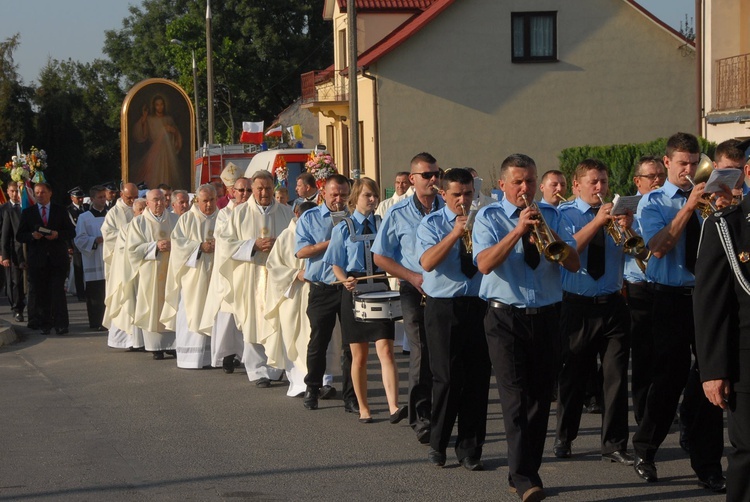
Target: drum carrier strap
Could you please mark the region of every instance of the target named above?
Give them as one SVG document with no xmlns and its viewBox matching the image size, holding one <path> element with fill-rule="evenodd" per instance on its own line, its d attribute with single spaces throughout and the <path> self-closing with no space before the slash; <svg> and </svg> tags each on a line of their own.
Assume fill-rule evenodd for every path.
<svg viewBox="0 0 750 502">
<path fill-rule="evenodd" d="M 366 274 L 369 276 L 374 275 L 374 265 L 372 259 L 372 254 L 370 250 L 372 243 L 375 239 L 376 233 L 359 235 L 357 234 L 351 217 L 348 216 L 342 219 L 346 222 L 350 235 L 350 240 L 353 242 L 363 242 L 365 248 Z M 382 218 L 378 215 L 374 215 L 375 223 L 375 233 L 380 225 Z M 374 280 L 370 278 L 365 281 L 369 284 L 374 284 Z"/>
</svg>

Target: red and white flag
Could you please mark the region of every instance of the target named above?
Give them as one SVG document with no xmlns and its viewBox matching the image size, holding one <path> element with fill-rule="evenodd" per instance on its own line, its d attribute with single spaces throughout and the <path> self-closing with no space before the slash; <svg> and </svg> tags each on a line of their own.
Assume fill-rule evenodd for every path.
<svg viewBox="0 0 750 502">
<path fill-rule="evenodd" d="M 243 131 L 240 138 L 240 143 L 249 143 L 258 144 L 262 143 L 263 139 L 263 134 L 264 122 L 262 121 L 260 122 L 243 122 Z"/>
<path fill-rule="evenodd" d="M 282 125 L 278 125 L 278 126 L 271 128 L 264 134 L 268 137 L 277 137 L 281 138 L 283 133 L 283 129 Z"/>
</svg>

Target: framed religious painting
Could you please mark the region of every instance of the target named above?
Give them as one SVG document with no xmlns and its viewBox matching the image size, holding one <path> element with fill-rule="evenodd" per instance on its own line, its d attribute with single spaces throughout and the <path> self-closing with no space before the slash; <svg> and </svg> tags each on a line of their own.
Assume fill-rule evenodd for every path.
<svg viewBox="0 0 750 502">
<path fill-rule="evenodd" d="M 122 176 L 124 181 L 138 184 L 144 182 L 150 189 L 157 188 L 159 184 L 165 183 L 176 189 L 191 191 L 193 184 L 193 157 L 196 149 L 195 140 L 194 109 L 189 97 L 183 89 L 175 83 L 166 79 L 155 78 L 142 81 L 134 86 L 125 97 L 121 112 L 121 144 Z"/>
</svg>

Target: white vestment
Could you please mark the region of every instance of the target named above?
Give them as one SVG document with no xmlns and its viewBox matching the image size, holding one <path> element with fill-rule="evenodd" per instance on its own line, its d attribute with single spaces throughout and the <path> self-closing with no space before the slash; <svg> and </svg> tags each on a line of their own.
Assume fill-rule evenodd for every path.
<svg viewBox="0 0 750 502">
<path fill-rule="evenodd" d="M 208 336 L 198 333 L 214 261 L 214 253 L 202 253 L 200 247 L 203 242 L 214 239 L 214 234 L 217 212 L 207 216 L 201 212 L 197 205 L 193 205 L 190 210 L 180 217 L 171 235 L 171 247 L 165 292 L 165 300 L 160 320 L 168 330 L 176 331 L 177 365 L 182 368 L 200 368 L 210 364 L 210 341 Z"/>
<path fill-rule="evenodd" d="M 275 238 L 286 228 L 293 217 L 291 207 L 273 202 L 265 208 L 258 205 L 253 197 L 246 202 L 232 211 L 226 225 L 221 230 L 217 237 L 227 247 L 226 251 L 231 258 L 219 265 L 219 273 L 229 284 L 225 299 L 232 307 L 236 323 L 243 335 L 244 345 L 243 358 L 248 377 L 251 381 L 263 377 L 274 379 L 274 374 L 280 376 L 281 371 L 272 371 L 267 367 L 264 348 L 260 343 L 267 325 L 264 318 L 266 294 L 268 279 L 266 265 L 268 253 L 252 250 L 257 238 Z"/>
<path fill-rule="evenodd" d="M 125 261 L 122 247 L 118 253 L 118 240 L 124 248 L 124 239 L 129 224 L 133 217 L 132 207 L 127 205 L 122 199 L 118 199 L 114 206 L 108 210 L 101 228 L 101 233 L 104 240 L 102 248 L 102 256 L 106 281 L 105 290 L 105 314 L 103 320 L 103 325 L 109 328 L 108 339 L 108 346 L 116 348 L 138 347 L 140 346 L 131 339 L 132 331 L 128 331 L 126 326 L 118 325 L 115 319 L 120 312 L 123 304 L 122 297 L 122 288 L 129 278 L 122 265 Z"/>
<path fill-rule="evenodd" d="M 143 330 L 145 348 L 150 351 L 173 350 L 175 337 L 173 332 L 168 332 L 159 319 L 163 307 L 170 253 L 157 251 L 157 241 L 169 239 L 177 221 L 177 216 L 166 211 L 157 219 L 148 208 L 131 224 L 126 240 L 126 251 L 134 277 L 138 279 L 136 302 L 127 302 L 124 307 L 133 320 L 133 324 Z"/>
<path fill-rule="evenodd" d="M 380 203 L 376 209 L 375 214 L 383 218 L 388 209 L 397 203 L 413 195 L 414 191 L 414 187 L 409 187 L 405 193 L 401 195 L 397 195 L 395 192 L 391 197 L 380 202 Z"/>
<path fill-rule="evenodd" d="M 268 272 L 268 283 L 265 318 L 268 322 L 267 330 L 262 341 L 268 358 L 268 364 L 285 370 L 290 384 L 286 395 L 294 397 L 306 391 L 304 378 L 307 373 L 307 351 L 311 330 L 308 316 L 306 314 L 309 292 L 309 284 L 296 278 L 299 271 L 304 268 L 304 261 L 295 257 L 295 238 L 296 220 L 292 220 L 287 228 L 279 236 L 268 257 L 266 264 Z M 338 324 L 328 348 L 327 368 L 337 368 L 336 361 L 340 360 L 340 335 L 335 334 L 339 328 Z M 327 373 L 324 377 L 324 385 L 330 385 L 333 377 Z"/>
<path fill-rule="evenodd" d="M 76 235 L 73 242 L 81 253 L 83 265 L 84 282 L 100 281 L 105 279 L 103 255 L 103 243 L 97 243 L 96 239 L 102 236 L 101 229 L 105 219 L 104 215 L 97 217 L 89 211 L 80 214 L 76 226 Z"/>
</svg>

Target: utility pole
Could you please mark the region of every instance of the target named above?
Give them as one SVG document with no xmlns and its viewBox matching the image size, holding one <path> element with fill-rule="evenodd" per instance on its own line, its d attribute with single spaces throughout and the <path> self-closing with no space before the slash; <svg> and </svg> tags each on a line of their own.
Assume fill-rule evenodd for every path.
<svg viewBox="0 0 750 502">
<path fill-rule="evenodd" d="M 206 36 L 207 58 L 207 98 L 208 120 L 208 136 L 207 143 L 211 144 L 215 143 L 214 126 L 214 99 L 213 76 L 212 48 L 211 33 L 211 17 L 210 0 L 207 1 L 206 20 Z"/>
<path fill-rule="evenodd" d="M 347 14 L 348 56 L 349 100 L 349 115 L 350 159 L 351 177 L 356 180 L 360 178 L 360 145 L 358 111 L 358 103 L 357 80 L 358 71 L 357 64 L 358 59 L 357 46 L 357 35 L 356 4 L 355 0 L 347 0 Z"/>
</svg>

